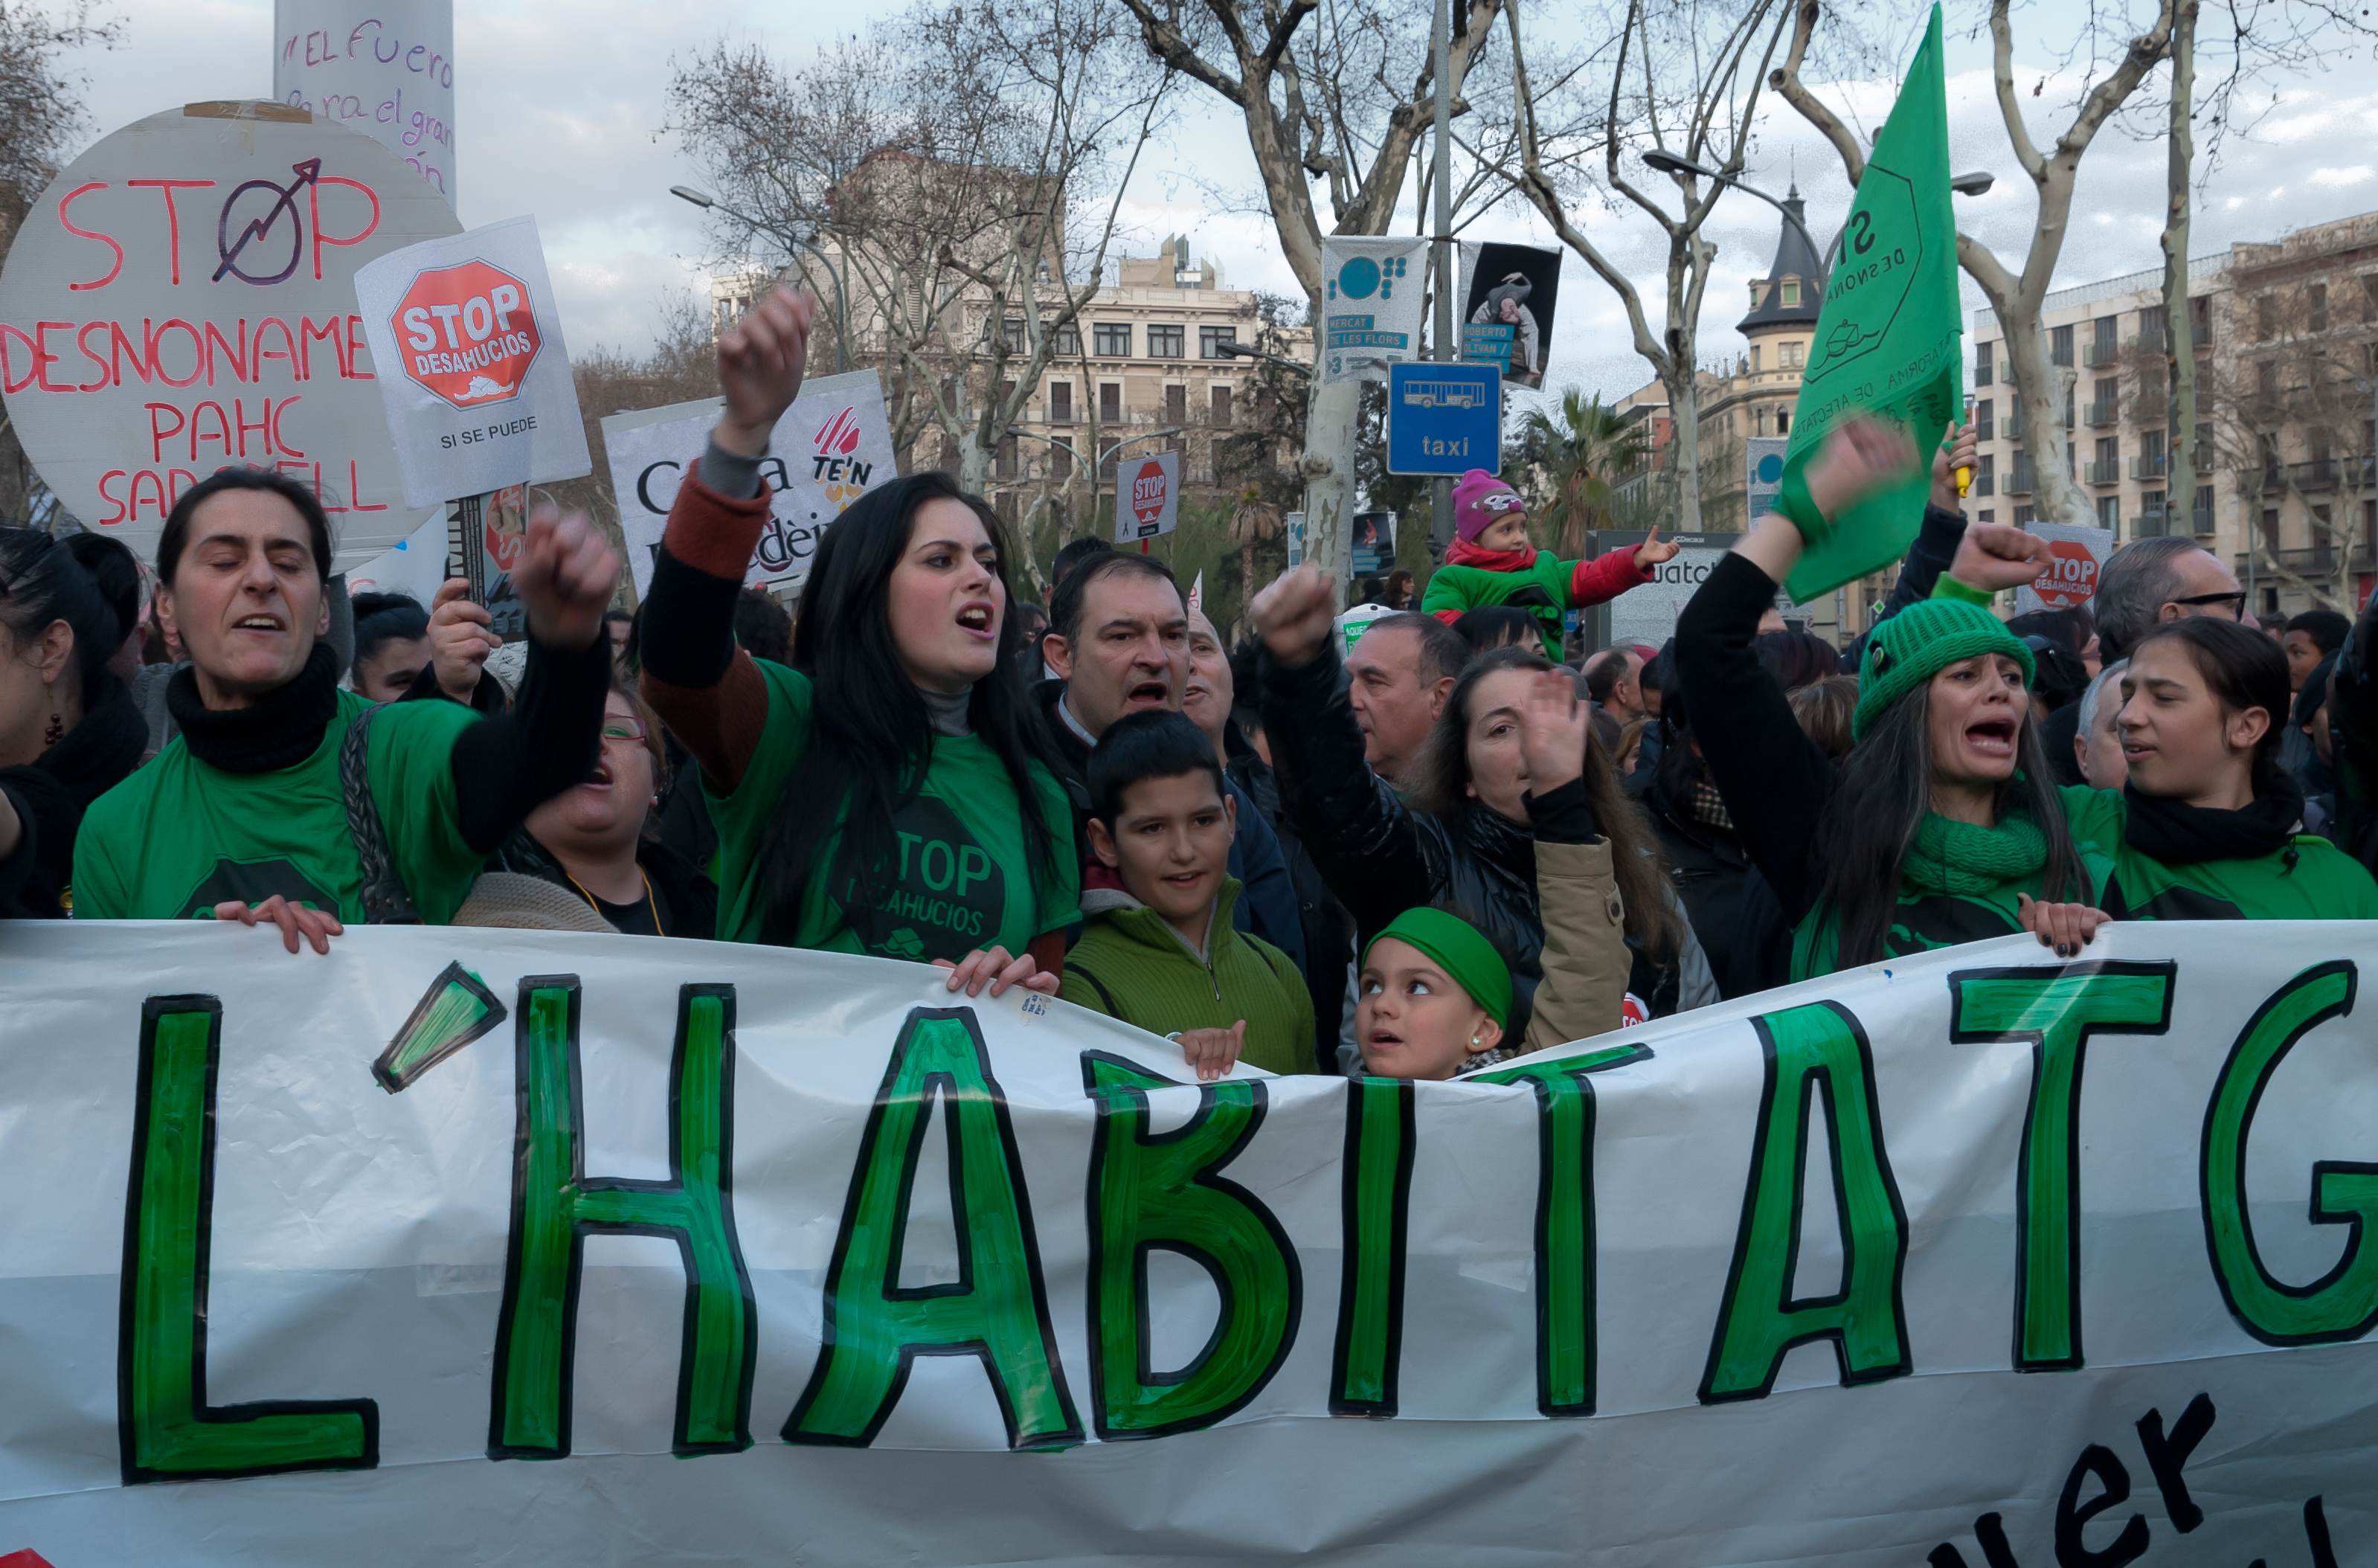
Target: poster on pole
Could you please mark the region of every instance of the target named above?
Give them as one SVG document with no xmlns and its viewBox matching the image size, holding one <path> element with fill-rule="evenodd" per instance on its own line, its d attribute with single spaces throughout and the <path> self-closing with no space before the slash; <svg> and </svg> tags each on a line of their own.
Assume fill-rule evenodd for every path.
<svg viewBox="0 0 2378 1568">
<path fill-rule="evenodd" d="M 166 513 L 183 492 L 222 466 L 273 467 L 311 487 L 331 519 L 341 569 L 360 565 L 414 533 L 429 514 L 406 499 L 374 378 L 378 365 L 354 300 L 356 269 L 397 249 L 459 231 L 451 209 L 407 167 L 368 136 L 275 102 L 198 102 L 142 119 L 106 137 L 71 162 L 32 204 L 0 268 L 0 393 L 27 457 L 77 520 L 150 557 Z"/>
<path fill-rule="evenodd" d="M 1323 305 L 1322 380 L 1357 379 L 1384 380 L 1387 364 L 1418 359 L 1426 293 L 1426 240 L 1422 238 L 1381 238 L 1329 236 L 1323 240 L 1324 300 Z"/>
<path fill-rule="evenodd" d="M 870 490 L 898 477 L 880 376 L 873 369 L 805 379 L 800 394 L 775 426 L 760 470 L 772 493 L 770 516 L 747 572 L 746 581 L 756 588 L 790 590 L 803 584 L 824 531 L 844 509 Z M 721 399 L 705 399 L 606 416 L 599 422 L 637 595 L 646 593 L 668 512 L 688 468 L 702 455 L 723 406 Z"/>
<path fill-rule="evenodd" d="M 1372 511 L 1354 515 L 1351 570 L 1358 575 L 1382 573 L 1392 569 L 1396 558 L 1398 517 L 1394 511 Z"/>
<path fill-rule="evenodd" d="M 1461 242 L 1459 359 L 1465 363 L 1492 365 L 1501 371 L 1505 385 L 1531 389 L 1543 387 L 1547 353 L 1553 339 L 1562 259 L 1559 250 L 1496 242 Z"/>
<path fill-rule="evenodd" d="M 355 274 L 356 299 L 377 362 L 387 368 L 378 379 L 390 434 L 396 446 L 409 503 L 425 506 L 521 485 L 578 477 L 592 468 L 568 355 L 534 217 L 521 216 L 385 256 Z"/>
<path fill-rule="evenodd" d="M 456 201 L 454 165 L 454 64 L 452 0 L 275 0 L 274 99 L 371 137 L 405 162 L 452 208 Z"/>
<path fill-rule="evenodd" d="M 1117 470 L 1118 499 L 1115 536 L 1116 543 L 1144 542 L 1174 531 L 1178 521 L 1180 453 L 1166 451 L 1120 463 Z"/>
<path fill-rule="evenodd" d="M 1748 523 L 1752 523 L 1773 508 L 1780 490 L 1789 437 L 1752 437 L 1745 438 L 1745 480 Z"/>
<path fill-rule="evenodd" d="M 2378 1080 L 2356 993 L 2378 943 L 2367 922 L 2118 922 L 2071 962 L 2023 936 L 1933 951 L 1572 1042 L 1448 1083 L 1233 1071 L 1200 1083 L 1174 1043 L 1027 989 L 968 999 L 920 964 L 738 944 L 548 931 L 357 926 L 320 958 L 231 923 L 21 921 L 0 945 L 0 1179 L 1 1335 L 0 1541 L 54 1565 L 435 1568 L 470 1562 L 1200 1564 L 1245 1561 L 1820 1568 L 2136 1562 L 2147 1568 L 2345 1567 L 2378 1559 Z"/>
<path fill-rule="evenodd" d="M 2096 527 L 2032 522 L 2026 531 L 2049 543 L 2050 567 L 2037 584 L 2016 589 L 2015 608 L 2017 614 L 2084 606 L 2093 599 L 2098 576 L 2115 547 L 2114 531 Z"/>
</svg>

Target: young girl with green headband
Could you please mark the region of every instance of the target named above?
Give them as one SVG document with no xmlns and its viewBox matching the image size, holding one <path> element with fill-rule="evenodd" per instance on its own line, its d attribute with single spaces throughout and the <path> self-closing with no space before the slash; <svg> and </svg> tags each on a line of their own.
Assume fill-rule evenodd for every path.
<svg viewBox="0 0 2378 1568">
<path fill-rule="evenodd" d="M 1701 755 L 1750 856 L 1775 892 L 1794 937 L 1789 976 L 1796 980 L 1897 955 L 2028 930 L 2066 956 L 2078 952 L 2100 917 L 2092 906 L 2103 871 L 2076 850 L 2027 706 L 2034 656 L 1987 607 L 1988 596 L 1952 581 L 1875 628 L 1863 652 L 1852 750 L 1836 768 L 1795 723 L 1784 693 L 1752 652 L 1759 621 L 1805 547 L 1800 527 L 1781 512 L 1769 512 L 1714 569 L 1678 620 L 1675 653 Z M 1862 419 L 1832 431 L 1805 473 L 1813 509 L 1829 520 L 1871 491 L 1900 483 L 1916 457 L 1905 436 Z M 1944 451 L 1934 464 L 1935 504 L 1956 505 Z"/>
</svg>

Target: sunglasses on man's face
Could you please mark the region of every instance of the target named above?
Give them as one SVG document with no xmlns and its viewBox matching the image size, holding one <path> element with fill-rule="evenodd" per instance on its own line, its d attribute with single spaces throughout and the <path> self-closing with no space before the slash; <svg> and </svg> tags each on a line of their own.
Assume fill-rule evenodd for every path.
<svg viewBox="0 0 2378 1568">
<path fill-rule="evenodd" d="M 2188 607 L 2209 609 L 2226 604 L 2228 619 L 2238 620 L 2242 618 L 2243 607 L 2248 596 L 2244 590 L 2212 592 L 2173 599 L 2168 603 Z"/>
</svg>

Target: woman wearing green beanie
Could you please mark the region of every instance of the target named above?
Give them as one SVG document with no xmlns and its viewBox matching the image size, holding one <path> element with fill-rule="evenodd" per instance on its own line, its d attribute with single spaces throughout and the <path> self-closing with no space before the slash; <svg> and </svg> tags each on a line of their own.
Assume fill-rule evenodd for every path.
<svg viewBox="0 0 2378 1568">
<path fill-rule="evenodd" d="M 1793 933 L 1791 979 L 2024 929 L 2068 955 L 2085 940 L 2096 882 L 2067 832 L 2063 809 L 2027 713 L 2033 655 L 1969 591 L 1921 601 L 1877 627 L 1863 652 L 1852 752 L 1835 768 L 1799 729 L 1780 689 L 1751 649 L 1759 620 L 1804 549 L 1800 530 L 1783 514 L 1770 511 L 1711 572 L 1678 620 L 1675 653 L 1700 753 L 1749 854 L 1775 892 Z M 1861 419 L 1832 431 L 1805 472 L 1811 502 L 1829 519 L 1871 491 L 1897 484 L 1916 459 L 1904 436 Z M 1933 504 L 1958 508 L 1944 449 L 1933 463 Z"/>
<path fill-rule="evenodd" d="M 2120 791 L 2070 788 L 2063 792 L 2072 832 L 2092 860 L 2105 861 L 2097 902 L 2107 917 L 2124 919 L 2378 918 L 2378 885 L 2360 863 L 2318 836 L 2302 832 L 2304 796 L 2278 757 L 2289 697 L 2286 657 L 2265 635 L 2222 616 L 2204 615 L 2164 622 L 2132 643 L 2120 683 L 2117 725 L 2129 775 Z M 1996 589 L 2032 582 L 2048 563 L 2046 542 L 2016 528 L 1971 529 L 1938 591 L 1985 598 Z"/>
</svg>

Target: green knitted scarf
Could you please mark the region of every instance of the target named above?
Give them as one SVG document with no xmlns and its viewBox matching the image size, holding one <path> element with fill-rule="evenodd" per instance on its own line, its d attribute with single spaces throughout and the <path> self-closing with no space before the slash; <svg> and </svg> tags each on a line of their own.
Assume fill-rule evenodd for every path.
<svg viewBox="0 0 2378 1568">
<path fill-rule="evenodd" d="M 1994 828 L 1985 828 L 1931 812 L 1925 817 L 1902 862 L 1902 887 L 1928 892 L 1976 895 L 1987 894 L 2008 883 L 2037 873 L 2045 864 L 2048 849 L 2044 832 L 2028 812 L 2012 811 Z"/>
</svg>

